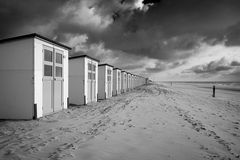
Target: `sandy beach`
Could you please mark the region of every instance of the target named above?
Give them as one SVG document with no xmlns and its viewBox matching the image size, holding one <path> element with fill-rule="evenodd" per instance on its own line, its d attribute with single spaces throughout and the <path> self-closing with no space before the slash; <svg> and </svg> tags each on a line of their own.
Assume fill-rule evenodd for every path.
<svg viewBox="0 0 240 160">
<path fill-rule="evenodd" d="M 71 108 L 45 117 L 38 120 L 26 121 L 0 121 L 0 159 L 5 160 L 31 160 L 36 159 L 43 160 L 47 159 L 58 160 L 64 160 L 68 159 L 73 160 L 183 160 L 222 159 L 231 160 L 240 159 L 240 92 L 228 90 L 216 90 L 216 98 L 212 97 L 211 88 L 187 84 L 153 84 L 137 88 L 130 92 L 105 100 L 85 106 L 71 106 Z"/>
</svg>

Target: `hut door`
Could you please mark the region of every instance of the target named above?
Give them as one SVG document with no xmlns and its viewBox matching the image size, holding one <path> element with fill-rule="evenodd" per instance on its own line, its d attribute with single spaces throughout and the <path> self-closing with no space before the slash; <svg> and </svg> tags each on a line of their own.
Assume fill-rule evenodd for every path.
<svg viewBox="0 0 240 160">
<path fill-rule="evenodd" d="M 91 85 L 92 81 L 91 78 L 92 80 L 92 65 L 90 61 L 88 61 L 88 73 L 87 88 L 87 99 L 86 97 L 87 101 L 87 102 L 84 103 L 91 102 L 92 96 L 91 97 L 92 93 L 91 95 L 92 89 L 91 90 L 92 86 L 92 83 Z"/>
<path fill-rule="evenodd" d="M 44 52 L 43 59 L 43 114 L 45 115 L 62 109 L 63 107 L 63 52 L 58 50 L 53 50 L 55 49 L 45 46 L 44 45 L 43 54 Z"/>
<path fill-rule="evenodd" d="M 88 94 L 87 92 L 88 98 L 87 96 L 88 102 L 92 102 L 96 100 L 96 65 L 90 61 L 88 63 L 88 92 L 87 90 Z"/>
<path fill-rule="evenodd" d="M 47 47 L 44 46 L 43 53 L 43 73 L 43 114 L 45 115 L 53 112 L 53 77 L 53 66 L 54 68 L 53 61 L 53 48 Z"/>
<path fill-rule="evenodd" d="M 62 110 L 63 106 L 63 51 L 57 50 L 56 48 L 54 56 L 54 111 L 57 111 Z"/>
<path fill-rule="evenodd" d="M 117 92 L 119 93 L 121 89 L 120 87 L 121 85 L 121 72 L 119 71 L 117 71 L 117 76 L 118 74 L 117 79 L 118 84 L 117 87 Z"/>
<path fill-rule="evenodd" d="M 112 77 L 111 76 L 112 72 L 109 68 L 107 71 L 107 98 L 110 97 L 111 97 L 111 91 L 112 93 L 111 85 Z"/>
<path fill-rule="evenodd" d="M 92 101 L 96 101 L 96 64 L 92 63 L 92 79 L 91 88 L 92 86 L 91 90 L 92 92 L 91 93 Z"/>
</svg>

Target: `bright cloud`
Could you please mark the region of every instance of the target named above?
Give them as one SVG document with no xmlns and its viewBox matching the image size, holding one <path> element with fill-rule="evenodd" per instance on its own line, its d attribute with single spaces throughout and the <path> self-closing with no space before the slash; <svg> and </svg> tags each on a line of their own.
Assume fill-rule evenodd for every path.
<svg viewBox="0 0 240 160">
<path fill-rule="evenodd" d="M 213 74 L 206 76 L 204 73 L 212 71 L 225 71 L 223 70 L 229 71 L 230 69 L 229 67 L 232 62 L 240 62 L 240 57 L 239 55 L 240 51 L 240 47 L 228 46 L 226 46 L 224 41 L 215 45 L 211 45 L 207 43 L 202 43 L 200 47 L 196 49 L 195 50 L 194 56 L 192 56 L 187 59 L 186 58 L 186 63 L 175 68 L 171 68 L 158 73 L 153 74 L 151 77 L 155 80 L 175 80 L 173 79 L 182 80 L 219 80 L 223 79 L 222 74 Z M 195 69 L 195 72 L 189 70 L 191 69 Z M 197 74 L 196 72 L 200 72 L 203 74 Z M 231 69 L 235 71 L 235 68 Z"/>
</svg>

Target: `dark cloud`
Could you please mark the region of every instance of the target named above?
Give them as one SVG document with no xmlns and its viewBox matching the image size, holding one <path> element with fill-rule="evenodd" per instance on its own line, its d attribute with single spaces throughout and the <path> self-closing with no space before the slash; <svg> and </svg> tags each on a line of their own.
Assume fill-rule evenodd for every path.
<svg viewBox="0 0 240 160">
<path fill-rule="evenodd" d="M 240 62 L 236 61 L 232 61 L 231 64 L 231 66 L 240 66 Z"/>
<path fill-rule="evenodd" d="M 148 4 L 153 4 L 161 2 L 161 0 L 143 0 L 143 4 L 147 5 Z"/>
<path fill-rule="evenodd" d="M 228 27 L 238 22 L 240 13 L 240 1 L 234 0 L 227 1 L 225 0 L 210 0 L 212 1 L 204 0 L 185 0 L 181 1 L 175 0 L 164 0 L 160 3 L 158 3 L 151 7 L 146 13 L 135 11 L 133 15 L 129 18 L 120 18 L 117 22 L 113 24 L 104 32 L 98 35 L 91 35 L 89 41 L 94 42 L 101 40 L 105 42 L 106 47 L 123 51 L 135 54 L 163 60 L 174 60 L 188 57 L 192 55 L 190 52 L 184 52 L 198 47 L 202 40 L 208 43 L 214 41 L 215 42 L 222 41 Z M 179 50 L 182 51 L 179 55 Z"/>
<path fill-rule="evenodd" d="M 21 1 L 15 0 L 9 0 L 5 1 L 4 0 L 0 1 L 0 19 L 1 23 L 0 28 L 0 37 L 3 38 L 16 35 L 19 34 L 24 34 L 22 30 L 21 29 L 27 26 L 36 25 L 42 25 L 47 24 L 55 20 L 54 18 L 59 15 L 58 14 L 58 9 L 62 7 L 67 1 L 68 0 L 40 0 L 42 1 L 36 0 L 24 0 L 20 2 Z M 38 32 L 38 30 L 35 31 Z"/>
<path fill-rule="evenodd" d="M 226 45 L 231 46 L 239 46 L 240 44 L 240 22 L 237 23 L 227 28 L 224 35 L 227 40 L 226 43 Z"/>
<path fill-rule="evenodd" d="M 217 61 L 211 61 L 210 63 L 203 65 L 199 65 L 195 66 L 188 70 L 191 72 L 193 72 L 197 74 L 212 74 L 217 73 L 223 71 L 227 71 L 232 69 L 232 66 L 226 62 L 227 61 L 223 58 Z"/>
<path fill-rule="evenodd" d="M 178 62 L 185 60 L 189 57 L 194 55 L 194 49 L 198 47 L 205 42 L 211 45 L 217 43 L 225 38 L 227 39 L 227 45 L 240 45 L 240 24 L 239 20 L 240 12 L 240 0 L 146 0 L 142 1 L 148 8 L 140 8 L 135 5 L 138 0 L 50 0 L 43 0 L 39 1 L 35 0 L 24 0 L 20 2 L 17 0 L 7 0 L 5 1 L 0 1 L 0 21 L 2 22 L 0 26 L 0 38 L 23 34 L 29 31 L 40 32 L 44 35 L 65 43 L 69 42 L 74 35 L 86 34 L 88 38 L 84 44 L 89 50 L 82 53 L 99 56 L 95 54 L 95 50 L 90 48 L 91 44 L 96 44 L 103 43 L 105 48 L 113 51 L 117 51 L 116 57 L 124 53 L 130 55 L 141 57 L 148 57 L 153 59 L 157 59 L 163 63 L 156 64 L 156 66 L 145 69 L 150 72 L 159 72 L 165 69 L 173 68 L 179 66 Z M 201 73 L 228 70 L 228 66 L 221 66 L 215 67 L 212 63 L 202 68 L 195 66 L 195 72 Z M 135 69 L 137 67 L 142 67 L 145 65 L 124 66 L 123 67 Z M 45 30 L 38 29 L 38 26 L 46 26 Z M 83 51 L 76 51 L 76 54 L 81 54 Z"/>
</svg>

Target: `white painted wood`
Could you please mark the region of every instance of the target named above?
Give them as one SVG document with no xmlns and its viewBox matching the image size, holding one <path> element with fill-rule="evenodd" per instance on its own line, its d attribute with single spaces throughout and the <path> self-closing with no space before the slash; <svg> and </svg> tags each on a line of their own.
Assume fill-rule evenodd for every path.
<svg viewBox="0 0 240 160">
<path fill-rule="evenodd" d="M 112 97 L 113 81 L 113 67 L 106 65 L 102 65 L 98 66 L 98 99 L 104 99 Z M 108 76 L 107 71 L 110 70 L 111 72 L 110 76 L 109 74 L 110 80 L 109 82 L 108 80 Z"/>
<path fill-rule="evenodd" d="M 44 46 L 47 46 L 52 48 L 55 50 L 60 50 L 63 55 L 63 80 L 62 84 L 61 84 L 57 82 L 54 87 L 62 86 L 62 90 L 56 89 L 53 90 L 55 91 L 62 92 L 62 106 L 58 106 L 61 102 L 57 102 L 56 98 L 60 100 L 59 97 L 56 97 L 57 94 L 59 94 L 59 93 L 55 94 L 55 97 L 52 97 L 52 100 L 56 102 L 53 105 L 55 105 L 55 110 L 52 111 L 58 111 L 62 109 L 67 109 L 67 100 L 69 96 L 68 93 L 68 57 L 69 51 L 66 49 L 45 41 L 38 38 L 34 38 L 34 94 L 34 102 L 37 106 L 37 116 L 38 118 L 43 116 L 43 86 L 43 70 L 43 52 Z"/>
<path fill-rule="evenodd" d="M 122 71 L 121 74 L 122 79 L 120 80 L 122 81 L 121 84 L 121 89 L 123 93 L 127 91 L 127 73 L 124 71 Z"/>
<path fill-rule="evenodd" d="M 114 69 L 113 72 L 113 95 L 117 95 L 121 93 L 121 70 L 119 69 Z"/>
<path fill-rule="evenodd" d="M 129 73 L 127 73 L 127 90 L 128 92 L 131 88 L 131 74 Z"/>
<path fill-rule="evenodd" d="M 0 64 L 0 119 L 33 119 L 33 97 L 34 93 L 33 82 L 33 39 L 25 39 L 20 41 L 12 41 L 0 44 L 0 54 L 1 52 Z"/>
<path fill-rule="evenodd" d="M 70 59 L 69 62 L 69 100 L 71 104 L 84 104 L 84 92 L 86 89 L 84 83 L 85 83 L 84 79 L 86 79 L 85 73 L 85 69 L 86 67 L 84 62 L 84 58 L 79 58 L 77 59 Z"/>
<path fill-rule="evenodd" d="M 47 45 L 51 47 L 63 50 L 65 57 L 68 57 L 68 50 L 62 48 L 57 46 L 53 46 L 52 44 L 42 40 L 36 37 L 29 37 L 24 39 L 19 39 L 11 41 L 7 41 L 0 44 L 0 50 L 1 54 L 0 63 L 0 72 L 1 76 L 0 81 L 0 119 L 32 119 L 34 115 L 34 105 L 38 106 L 37 107 L 37 118 L 42 117 L 43 115 L 43 75 L 43 45 Z M 67 108 L 68 86 L 68 58 L 63 59 L 64 66 L 64 82 L 63 86 L 64 90 L 64 96 L 63 98 L 64 108 Z M 45 96 L 51 93 L 46 93 Z"/>
<path fill-rule="evenodd" d="M 80 58 L 70 59 L 69 62 L 69 85 L 70 103 L 80 105 L 86 104 L 91 102 L 95 102 L 97 101 L 98 87 L 98 62 L 94 60 L 87 57 L 78 57 Z M 88 67 L 88 63 L 92 64 L 96 66 L 95 77 L 95 81 L 93 80 L 89 80 L 88 77 L 88 72 L 89 74 Z"/>
</svg>

